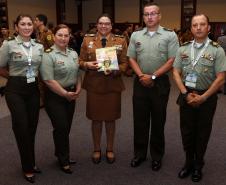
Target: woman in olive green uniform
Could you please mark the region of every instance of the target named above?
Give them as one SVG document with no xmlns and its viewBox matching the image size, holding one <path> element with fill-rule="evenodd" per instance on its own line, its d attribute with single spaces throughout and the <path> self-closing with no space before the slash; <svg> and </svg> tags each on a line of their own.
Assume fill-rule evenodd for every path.
<svg viewBox="0 0 226 185">
<path fill-rule="evenodd" d="M 34 147 L 36 130 L 38 122 L 39 114 L 39 92 L 37 78 L 39 67 L 41 63 L 43 52 L 43 46 L 34 40 L 30 37 L 33 31 L 33 25 L 32 18 L 28 15 L 19 15 L 16 20 L 15 24 L 18 35 L 17 37 L 10 38 L 4 41 L 2 46 L 0 49 L 0 67 L 4 67 L 8 65 L 9 69 L 9 78 L 7 83 L 5 96 L 7 104 L 11 113 L 12 119 L 12 126 L 16 139 L 20 154 L 21 161 L 25 179 L 33 183 L 34 181 L 34 173 L 40 172 L 35 165 L 35 156 Z"/>
<path fill-rule="evenodd" d="M 68 48 L 68 44 L 70 36 L 69 29 L 66 25 L 60 24 L 55 28 L 54 33 L 54 44 L 51 48 L 46 50 L 44 54 L 40 72 L 43 79 L 48 88 L 47 88 L 45 100 L 45 106 L 47 113 L 51 120 L 54 129 L 53 131 L 53 135 L 55 146 L 55 154 L 58 159 L 62 171 L 69 174 L 73 172 L 70 167 L 69 144 L 69 135 L 75 108 L 75 100 L 77 99 L 81 89 L 81 81 L 79 71 L 78 56 L 76 52 Z"/>
</svg>

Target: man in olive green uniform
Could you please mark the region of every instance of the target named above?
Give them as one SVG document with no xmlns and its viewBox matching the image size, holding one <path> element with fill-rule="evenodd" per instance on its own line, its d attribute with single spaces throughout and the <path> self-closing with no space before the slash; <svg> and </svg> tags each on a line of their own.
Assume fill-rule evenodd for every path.
<svg viewBox="0 0 226 185">
<path fill-rule="evenodd" d="M 129 58 L 130 64 L 137 76 L 134 81 L 133 103 L 134 125 L 134 157 L 131 162 L 131 166 L 134 167 L 139 166 L 146 158 L 149 138 L 150 118 L 151 117 L 150 151 L 152 159 L 152 170 L 156 171 L 160 169 L 161 165 L 161 161 L 164 154 L 165 143 L 164 134 L 164 127 L 166 119 L 166 111 L 170 88 L 170 84 L 167 72 L 171 69 L 179 44 L 177 36 L 174 32 L 160 26 L 161 15 L 159 6 L 155 4 L 149 3 L 144 6 L 144 11 L 143 18 L 146 25 L 144 29 L 137 31 L 132 34 L 127 54 Z"/>
<path fill-rule="evenodd" d="M 217 103 L 217 90 L 223 85 L 225 76 L 226 66 L 226 60 L 224 50 L 219 45 L 208 38 L 208 33 L 210 29 L 208 17 L 202 14 L 193 16 L 191 26 L 191 30 L 194 37 L 193 41 L 186 43 L 178 50 L 174 64 L 174 68 L 173 72 L 175 81 L 181 93 L 177 101 L 180 106 L 180 123 L 183 146 L 185 151 L 186 157 L 185 165 L 179 173 L 179 178 L 185 178 L 191 174 L 192 181 L 197 182 L 202 179 L 202 168 L 204 164 L 204 155 L 206 150 L 212 127 L 212 122 Z"/>
</svg>

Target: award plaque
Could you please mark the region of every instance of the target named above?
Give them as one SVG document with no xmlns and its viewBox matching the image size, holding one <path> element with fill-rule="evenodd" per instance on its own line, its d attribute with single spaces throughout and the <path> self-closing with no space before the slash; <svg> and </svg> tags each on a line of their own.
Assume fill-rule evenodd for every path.
<svg viewBox="0 0 226 185">
<path fill-rule="evenodd" d="M 115 70 L 119 70 L 118 61 L 116 51 L 116 47 L 104 47 L 106 48 L 102 48 L 96 49 L 96 59 L 100 68 L 99 69 L 98 71 Z"/>
</svg>

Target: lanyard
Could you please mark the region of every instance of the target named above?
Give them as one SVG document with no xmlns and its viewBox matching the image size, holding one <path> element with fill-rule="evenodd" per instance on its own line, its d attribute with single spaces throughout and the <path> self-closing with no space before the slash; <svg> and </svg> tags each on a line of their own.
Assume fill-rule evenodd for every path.
<svg viewBox="0 0 226 185">
<path fill-rule="evenodd" d="M 198 54 L 195 60 L 194 53 L 194 42 L 196 41 L 193 40 L 191 48 L 191 60 L 193 68 L 194 68 L 194 67 L 197 63 L 200 58 L 208 46 L 210 42 L 210 40 L 208 39 L 203 48 Z"/>
<path fill-rule="evenodd" d="M 29 51 L 28 53 L 23 45 L 20 45 L 21 48 L 26 56 L 28 60 L 28 66 L 31 66 L 32 58 L 32 45 L 30 46 Z M 17 37 L 16 40 L 18 41 Z"/>
</svg>

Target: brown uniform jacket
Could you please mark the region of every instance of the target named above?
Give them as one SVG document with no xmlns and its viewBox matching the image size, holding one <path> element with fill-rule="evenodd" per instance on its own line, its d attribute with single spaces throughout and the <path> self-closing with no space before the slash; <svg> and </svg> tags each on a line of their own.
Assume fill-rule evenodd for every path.
<svg viewBox="0 0 226 185">
<path fill-rule="evenodd" d="M 101 72 L 99 72 L 91 70 L 86 70 L 84 79 L 82 87 L 88 91 L 99 93 L 119 92 L 124 91 L 125 87 L 122 80 L 121 75 L 114 75 L 113 73 L 109 75 L 105 75 Z M 80 63 L 81 68 L 84 69 L 84 63 L 90 61 L 96 61 L 96 57 L 95 50 L 98 48 L 102 48 L 101 42 L 101 38 L 96 34 L 87 34 L 84 38 L 81 48 L 80 57 L 79 61 Z M 127 49 L 127 45 L 126 41 L 123 36 L 121 36 L 110 34 L 110 35 L 107 39 L 106 47 L 109 47 L 116 46 L 117 50 L 117 56 L 119 65 L 119 69 L 122 73 L 126 71 L 128 63 L 127 56 L 126 57 Z"/>
<path fill-rule="evenodd" d="M 37 40 L 43 44 L 45 50 L 46 49 L 47 49 L 51 47 L 54 43 L 53 37 L 53 33 L 49 29 L 45 28 L 42 32 L 37 32 L 36 36 Z"/>
</svg>

